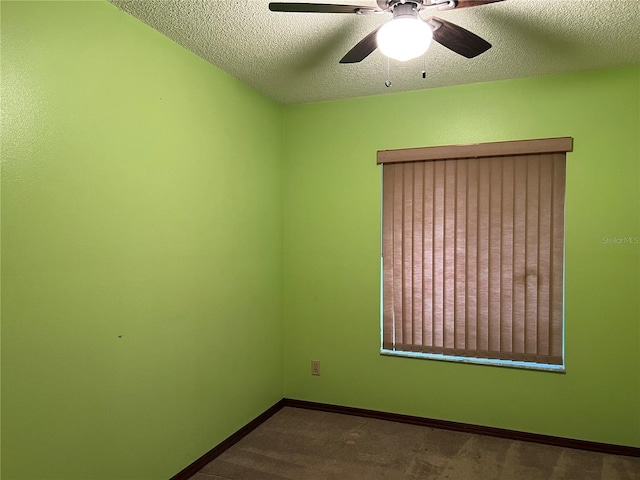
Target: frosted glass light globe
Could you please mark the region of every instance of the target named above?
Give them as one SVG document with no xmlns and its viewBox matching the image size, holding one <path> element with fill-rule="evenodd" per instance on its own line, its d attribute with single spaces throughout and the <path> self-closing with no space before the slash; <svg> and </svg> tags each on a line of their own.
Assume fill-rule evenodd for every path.
<svg viewBox="0 0 640 480">
<path fill-rule="evenodd" d="M 421 19 L 414 17 L 403 16 L 394 19 L 383 25 L 378 31 L 376 37 L 378 47 L 385 56 L 401 61 L 406 61 L 420 56 L 426 52 L 430 45 L 433 36 L 432 31 L 429 25 Z"/>
</svg>

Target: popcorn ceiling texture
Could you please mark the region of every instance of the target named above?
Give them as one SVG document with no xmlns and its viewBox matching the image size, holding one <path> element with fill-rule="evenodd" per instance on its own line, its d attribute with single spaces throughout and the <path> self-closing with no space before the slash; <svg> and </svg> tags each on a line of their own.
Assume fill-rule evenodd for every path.
<svg viewBox="0 0 640 480">
<path fill-rule="evenodd" d="M 282 104 L 296 104 L 453 85 L 640 64 L 640 0 L 506 0 L 500 3 L 444 12 L 432 13 L 472 31 L 492 43 L 493 48 L 474 59 L 465 59 L 434 42 L 425 56 L 405 63 L 390 60 L 391 89 L 384 86 L 387 75 L 387 59 L 377 50 L 360 64 L 343 65 L 338 62 L 357 42 L 379 25 L 391 18 L 391 14 L 369 15 L 289 13 L 275 13 L 268 10 L 268 0 L 108 0 L 115 5 L 245 83 Z M 375 0 L 313 0 L 317 3 L 336 3 L 375 6 Z M 427 73 L 426 80 L 420 75 L 425 64 Z"/>
</svg>

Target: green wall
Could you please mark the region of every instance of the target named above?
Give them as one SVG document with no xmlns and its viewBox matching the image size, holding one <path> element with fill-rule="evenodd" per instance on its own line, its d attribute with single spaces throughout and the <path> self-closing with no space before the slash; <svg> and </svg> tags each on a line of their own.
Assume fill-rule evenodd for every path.
<svg viewBox="0 0 640 480">
<path fill-rule="evenodd" d="M 640 447 L 640 245 L 606 243 L 602 237 L 640 237 L 640 67 L 632 68 L 488 83 L 290 107 L 285 111 L 285 318 L 284 339 L 285 393 L 287 397 Z M 379 355 L 380 186 L 382 169 L 376 165 L 376 150 L 560 136 L 574 136 L 574 151 L 568 155 L 566 213 L 565 374 L 383 356 Z M 310 377 L 311 360 L 321 360 L 322 377 Z"/>
<path fill-rule="evenodd" d="M 2 479 L 7 480 L 167 479 L 282 398 L 282 377 L 283 109 L 107 2 L 2 2 L 2 137 Z"/>
</svg>

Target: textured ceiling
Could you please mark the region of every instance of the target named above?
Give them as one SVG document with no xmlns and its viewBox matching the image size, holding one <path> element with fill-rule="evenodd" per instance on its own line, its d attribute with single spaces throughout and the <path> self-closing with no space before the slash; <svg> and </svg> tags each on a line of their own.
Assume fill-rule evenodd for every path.
<svg viewBox="0 0 640 480">
<path fill-rule="evenodd" d="M 283 104 L 294 104 L 504 79 L 640 64 L 640 0 L 508 0 L 494 4 L 434 13 L 439 17 L 462 26 L 492 43 L 494 47 L 474 59 L 466 59 L 434 42 L 424 57 L 407 62 L 390 61 L 391 88 L 385 88 L 388 60 L 377 50 L 359 64 L 338 64 L 342 56 L 367 34 L 392 16 L 388 13 L 376 15 L 289 13 L 269 12 L 267 0 L 110 0 L 113 4 L 144 22 L 181 45 L 271 98 Z M 317 3 L 331 3 L 376 6 L 376 0 L 311 0 Z M 421 72 L 426 63 L 427 78 L 423 80 Z"/>
</svg>

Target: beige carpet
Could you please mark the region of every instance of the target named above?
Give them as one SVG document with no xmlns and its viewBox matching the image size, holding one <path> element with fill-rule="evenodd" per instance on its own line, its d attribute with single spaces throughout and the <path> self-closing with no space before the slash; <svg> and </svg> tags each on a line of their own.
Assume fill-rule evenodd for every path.
<svg viewBox="0 0 640 480">
<path fill-rule="evenodd" d="M 372 419 L 286 407 L 200 471 L 191 480 L 243 479 L 250 480 L 376 480 L 380 479 L 461 480 L 640 480 L 640 458 L 610 455 L 435 429 Z"/>
</svg>

